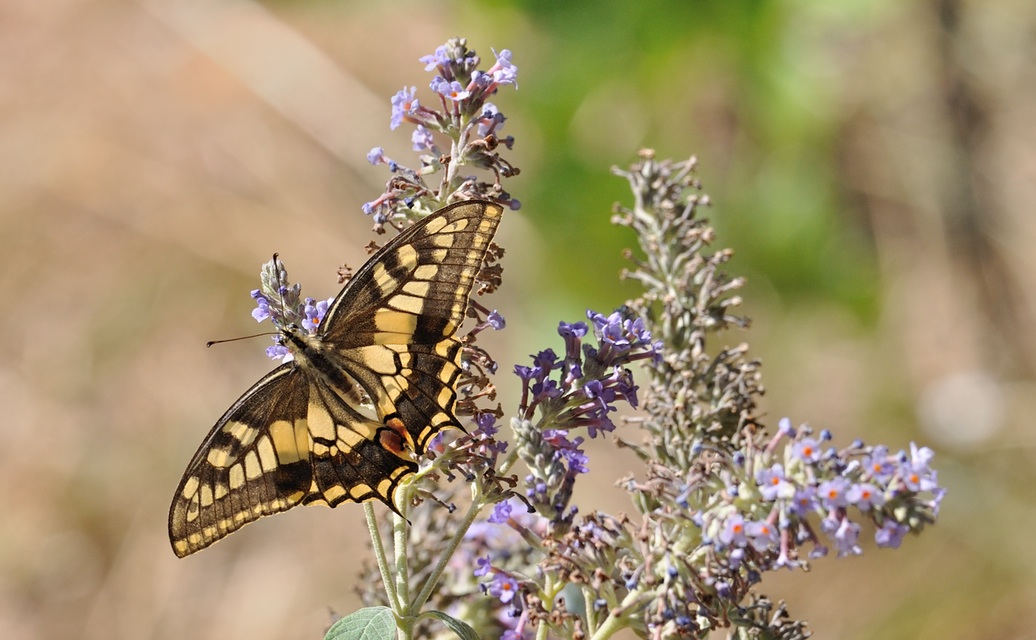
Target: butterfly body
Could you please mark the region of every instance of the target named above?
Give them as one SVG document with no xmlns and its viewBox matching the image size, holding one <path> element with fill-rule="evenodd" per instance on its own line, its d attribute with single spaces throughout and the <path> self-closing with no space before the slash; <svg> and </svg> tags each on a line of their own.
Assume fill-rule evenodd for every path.
<svg viewBox="0 0 1036 640">
<path fill-rule="evenodd" d="M 377 499 L 396 510 L 393 498 L 398 485 L 417 470 L 416 456 L 424 453 L 428 441 L 443 428 L 462 428 L 454 413 L 461 370 L 462 343 L 453 336 L 464 319 L 469 294 L 503 211 L 498 205 L 486 202 L 462 202 L 437 211 L 399 234 L 362 266 L 332 303 L 314 335 L 292 325 L 281 329 L 281 341 L 293 358 L 272 371 L 239 398 L 216 423 L 188 465 L 169 511 L 169 531 L 173 550 L 180 558 L 207 546 L 253 520 L 303 504 L 337 504 Z"/>
</svg>

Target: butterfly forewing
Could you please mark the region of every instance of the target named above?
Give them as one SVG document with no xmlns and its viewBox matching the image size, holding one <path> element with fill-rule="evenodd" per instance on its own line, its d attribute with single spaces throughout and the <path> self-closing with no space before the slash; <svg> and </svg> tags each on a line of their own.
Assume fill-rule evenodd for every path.
<svg viewBox="0 0 1036 640">
<path fill-rule="evenodd" d="M 461 427 L 454 414 L 462 348 L 454 336 L 464 317 L 471 289 L 503 212 L 500 206 L 485 202 L 469 202 L 448 206 L 401 232 L 361 267 L 332 304 L 316 336 L 306 338 L 323 357 L 310 360 L 303 356 L 274 370 L 243 395 L 215 425 L 188 466 L 170 508 L 169 529 L 174 552 L 181 557 L 205 547 L 255 519 L 302 504 L 327 504 L 378 499 L 395 509 L 393 498 L 397 486 L 418 468 L 413 455 L 423 453 L 429 439 L 445 427 Z M 357 405 L 355 383 L 373 403 L 373 415 Z"/>
<path fill-rule="evenodd" d="M 309 390 L 305 378 L 290 365 L 283 365 L 264 377 L 238 400 L 215 425 L 189 464 L 174 497 L 169 516 L 169 532 L 174 551 L 181 557 L 205 547 L 251 521 L 295 506 L 308 494 L 312 483 L 312 467 L 309 461 L 310 449 L 306 423 Z"/>
<path fill-rule="evenodd" d="M 503 211 L 498 205 L 480 202 L 468 202 L 447 207 L 405 230 L 387 244 L 357 272 L 329 310 L 323 322 L 322 335 L 325 340 L 345 348 L 379 344 L 433 344 L 453 335 L 463 320 L 469 293 Z"/>
</svg>

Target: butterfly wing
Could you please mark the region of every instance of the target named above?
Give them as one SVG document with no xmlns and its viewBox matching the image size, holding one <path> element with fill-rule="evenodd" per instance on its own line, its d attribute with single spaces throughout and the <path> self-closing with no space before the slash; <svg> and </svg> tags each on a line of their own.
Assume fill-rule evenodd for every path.
<svg viewBox="0 0 1036 640">
<path fill-rule="evenodd" d="M 400 481 L 416 471 L 417 465 L 403 449 L 402 439 L 395 429 L 368 419 L 352 407 L 347 392 L 289 362 L 276 369 L 247 391 L 215 425 L 187 467 L 169 512 L 169 535 L 175 553 L 180 557 L 194 553 L 260 517 L 284 511 L 300 504 L 326 504 L 333 507 L 344 501 L 361 501 L 375 497 L 391 505 L 391 497 Z M 329 431 L 335 435 L 328 438 L 321 436 Z"/>
<path fill-rule="evenodd" d="M 180 558 L 209 545 L 253 520 L 303 504 L 336 504 L 377 498 L 395 510 L 393 497 L 398 484 L 418 469 L 411 452 L 423 453 L 430 438 L 444 427 L 462 427 L 454 415 L 462 345 L 454 336 L 466 313 L 468 296 L 502 214 L 502 207 L 488 202 L 466 202 L 446 207 L 401 232 L 361 267 L 332 304 L 311 344 L 319 358 L 301 357 L 272 371 L 242 396 L 214 426 L 188 466 L 170 508 L 169 532 L 174 551 Z M 376 420 L 356 408 L 352 381 L 360 384 L 374 404 Z M 284 334 L 305 345 L 307 340 L 289 332 Z"/>
<path fill-rule="evenodd" d="M 216 423 L 188 465 L 172 502 L 169 515 L 169 533 L 174 552 L 181 558 L 207 546 L 259 517 L 286 510 L 300 503 L 311 490 L 313 470 L 310 460 L 309 436 L 306 428 L 310 391 L 305 377 L 290 363 L 278 367 L 249 389 Z"/>
<path fill-rule="evenodd" d="M 461 427 L 454 414 L 462 348 L 454 335 L 464 319 L 471 290 L 504 209 L 490 202 L 472 201 L 447 206 L 400 233 L 357 272 L 329 310 L 322 324 L 322 339 L 337 348 L 344 370 L 360 384 L 374 401 L 380 418 L 385 424 L 402 423 L 409 444 L 417 454 L 424 453 L 428 440 L 445 427 Z"/>
</svg>

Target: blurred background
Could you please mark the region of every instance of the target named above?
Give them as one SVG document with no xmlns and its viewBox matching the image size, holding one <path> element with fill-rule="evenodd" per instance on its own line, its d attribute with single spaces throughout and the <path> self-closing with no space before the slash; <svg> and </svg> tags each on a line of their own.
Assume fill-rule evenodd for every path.
<svg viewBox="0 0 1036 640">
<path fill-rule="evenodd" d="M 321 638 L 332 610 L 345 614 L 359 605 L 352 588 L 367 538 L 360 508 L 299 509 L 247 528 L 197 556 L 177 561 L 168 546 L 165 513 L 184 466 L 217 416 L 270 366 L 262 341 L 204 349 L 205 341 L 253 333 L 250 297 L 260 265 L 276 250 L 310 296 L 333 296 L 337 266 L 362 264 L 370 224 L 358 207 L 381 192 L 387 174 L 363 159 L 375 144 L 409 164 L 409 129 L 389 132 L 389 96 L 406 84 L 426 98 L 429 77 L 417 59 L 457 34 L 491 62 L 490 48 L 513 50 L 520 88 L 497 96 L 522 174 L 505 185 L 524 205 L 502 223 L 506 288 L 495 300 L 510 325 L 495 344 L 502 371 L 556 340 L 557 321 L 580 319 L 587 307 L 608 311 L 635 291 L 615 281 L 633 237 L 608 223 L 612 203 L 630 197 L 609 166 L 629 164 L 640 147 L 654 147 L 661 158 L 697 155 L 721 245 L 735 248 L 734 272 L 749 277 L 745 307 L 754 327 L 726 341 L 749 341 L 764 364 L 764 409 L 772 425 L 780 416 L 899 449 L 914 440 L 935 447 L 941 482 L 950 489 L 939 524 L 894 552 L 866 545 L 863 557 L 816 562 L 812 572 L 771 576 L 764 589 L 823 638 L 1036 638 L 1036 569 L 1032 414 L 1036 413 L 1036 217 L 1036 3 L 1020 0 L 641 1 L 551 2 L 254 2 L 250 0 L 7 0 L 0 7 L 0 293 L 11 305 L 0 321 L 0 638 Z M 626 509 L 608 474 L 614 451 L 605 443 L 592 452 L 599 485 L 584 488 L 580 508 Z"/>
</svg>

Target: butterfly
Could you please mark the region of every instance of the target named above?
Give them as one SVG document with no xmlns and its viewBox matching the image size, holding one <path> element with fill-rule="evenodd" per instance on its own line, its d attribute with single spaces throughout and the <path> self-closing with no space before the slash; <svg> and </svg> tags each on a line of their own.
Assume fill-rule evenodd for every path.
<svg viewBox="0 0 1036 640">
<path fill-rule="evenodd" d="M 361 267 L 332 302 L 313 335 L 292 325 L 280 330 L 280 341 L 294 356 L 250 387 L 218 420 L 188 464 L 169 510 L 169 537 L 176 556 L 185 557 L 216 542 L 251 521 L 304 504 L 338 505 L 344 502 L 381 501 L 395 511 L 394 494 L 402 482 L 418 469 L 415 457 L 425 452 L 429 440 L 444 428 L 463 428 L 454 413 L 461 370 L 462 343 L 454 336 L 466 315 L 470 292 L 502 215 L 503 208 L 491 202 L 467 201 L 442 208 L 398 234 Z M 369 399 L 372 409 L 359 406 L 357 388 Z"/>
</svg>

